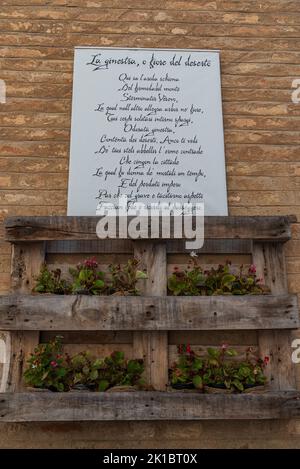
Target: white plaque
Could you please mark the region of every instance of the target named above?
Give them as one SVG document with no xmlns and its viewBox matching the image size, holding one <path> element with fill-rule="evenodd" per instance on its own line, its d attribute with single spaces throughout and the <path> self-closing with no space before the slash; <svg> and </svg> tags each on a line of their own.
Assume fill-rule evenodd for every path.
<svg viewBox="0 0 300 469">
<path fill-rule="evenodd" d="M 117 206 L 120 195 L 127 195 L 129 202 L 142 202 L 148 206 L 165 202 L 185 204 L 204 202 L 205 215 L 227 215 L 227 202 L 219 55 L 218 51 L 192 50 L 93 48 L 75 48 L 72 117 L 71 148 L 69 175 L 68 215 L 95 215 L 98 203 L 109 202 Z"/>
</svg>

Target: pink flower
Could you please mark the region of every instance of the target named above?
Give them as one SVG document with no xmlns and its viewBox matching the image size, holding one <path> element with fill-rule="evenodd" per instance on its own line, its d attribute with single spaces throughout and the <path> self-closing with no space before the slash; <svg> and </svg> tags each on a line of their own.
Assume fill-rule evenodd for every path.
<svg viewBox="0 0 300 469">
<path fill-rule="evenodd" d="M 223 343 L 221 346 L 222 351 L 223 350 L 226 350 L 228 348 L 228 344 L 227 343 Z"/>
<path fill-rule="evenodd" d="M 51 361 L 50 364 L 53 368 L 56 368 L 58 365 L 59 364 L 55 361 Z"/>
<path fill-rule="evenodd" d="M 256 267 L 253 263 L 249 268 L 249 273 L 254 274 L 256 273 Z"/>
<path fill-rule="evenodd" d="M 269 363 L 270 359 L 268 356 L 265 356 L 263 362 L 264 360 L 264 365 L 267 365 Z"/>
<path fill-rule="evenodd" d="M 97 260 L 96 260 L 95 256 L 91 258 L 85 260 L 83 264 L 85 267 L 93 269 L 93 268 L 97 268 L 98 266 Z"/>
</svg>

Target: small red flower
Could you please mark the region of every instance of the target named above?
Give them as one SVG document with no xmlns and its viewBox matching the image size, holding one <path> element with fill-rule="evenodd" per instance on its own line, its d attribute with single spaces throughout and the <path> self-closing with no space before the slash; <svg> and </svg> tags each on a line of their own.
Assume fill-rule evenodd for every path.
<svg viewBox="0 0 300 469">
<path fill-rule="evenodd" d="M 174 267 L 174 271 L 178 271 L 179 268 L 176 266 Z"/>
<path fill-rule="evenodd" d="M 267 365 L 269 363 L 270 359 L 268 356 L 265 356 L 263 362 L 264 360 L 264 365 Z"/>
<path fill-rule="evenodd" d="M 191 352 L 191 348 L 190 344 L 187 344 L 186 349 L 186 353 L 190 354 Z"/>
<path fill-rule="evenodd" d="M 249 273 L 254 274 L 256 273 L 256 267 L 253 263 L 249 268 Z"/>
<path fill-rule="evenodd" d="M 59 364 L 55 361 L 51 361 L 50 364 L 53 368 L 56 368 L 58 365 Z"/>
<path fill-rule="evenodd" d="M 85 267 L 93 269 L 93 268 L 97 268 L 98 266 L 98 264 L 95 256 L 85 260 L 83 264 Z"/>
</svg>

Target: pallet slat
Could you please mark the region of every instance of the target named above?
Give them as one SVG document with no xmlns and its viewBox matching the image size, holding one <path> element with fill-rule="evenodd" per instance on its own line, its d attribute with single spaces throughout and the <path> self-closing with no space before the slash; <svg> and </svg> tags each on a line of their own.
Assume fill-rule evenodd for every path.
<svg viewBox="0 0 300 469">
<path fill-rule="evenodd" d="M 73 331 L 88 330 L 120 330 L 143 331 L 182 330 L 236 330 L 259 329 L 295 329 L 299 327 L 299 322 L 296 295 L 285 294 L 280 296 L 266 295 L 194 297 L 126 297 L 114 296 L 106 297 L 90 296 L 30 295 L 10 295 L 0 297 L 0 330 L 61 330 Z"/>
<path fill-rule="evenodd" d="M 83 217 L 50 216 L 46 217 L 11 217 L 6 219 L 5 224 L 6 240 L 12 242 L 48 240 L 80 240 L 84 239 L 89 240 L 97 240 L 96 227 L 100 217 Z M 261 217 L 257 216 L 231 217 L 205 217 L 205 239 L 253 239 L 265 241 L 278 241 L 283 242 L 291 239 L 291 234 L 290 223 L 295 222 L 295 217 L 289 216 L 277 216 Z M 174 238 L 171 218 L 171 226 L 170 235 L 166 234 L 166 238 Z M 128 236 L 120 235 L 119 238 L 128 238 Z M 128 216 L 128 224 L 132 218 Z M 158 236 L 161 240 L 164 236 Z M 185 237 L 180 234 L 179 238 Z"/>
<path fill-rule="evenodd" d="M 300 392 L 285 392 L 281 391 L 262 394 L 210 394 L 159 392 L 89 393 L 80 393 L 76 392 L 66 393 L 37 392 L 27 393 L 2 393 L 0 399 L 0 422 L 66 421 L 155 420 L 190 420 L 225 419 L 271 419 L 288 418 L 300 416 Z"/>
</svg>

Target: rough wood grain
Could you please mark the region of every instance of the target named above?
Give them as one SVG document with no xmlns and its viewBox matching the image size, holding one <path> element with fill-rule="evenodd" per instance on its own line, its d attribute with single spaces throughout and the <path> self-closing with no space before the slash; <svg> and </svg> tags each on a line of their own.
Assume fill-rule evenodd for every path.
<svg viewBox="0 0 300 469">
<path fill-rule="evenodd" d="M 0 396 L 0 421 L 5 422 L 61 421 L 134 420 L 195 420 L 218 419 L 271 419 L 288 418 L 300 416 L 300 392 L 275 392 L 263 394 L 213 394 L 158 392 L 104 393 L 67 393 L 33 392 L 31 393 L 5 393 Z"/>
<path fill-rule="evenodd" d="M 5 222 L 6 240 L 11 241 L 66 240 L 72 239 L 77 240 L 84 239 L 97 240 L 96 227 L 99 217 L 77 217 L 54 216 L 50 217 L 13 217 L 7 218 Z M 233 217 L 205 217 L 205 239 L 254 239 L 268 241 L 286 241 L 291 238 L 290 222 L 296 221 L 294 217 L 282 216 L 258 217 Z M 171 227 L 171 238 L 175 237 L 172 233 L 173 231 Z M 128 217 L 128 224 L 130 221 L 130 217 Z"/>
<path fill-rule="evenodd" d="M 2 381 L 1 388 L 7 391 L 20 391 L 23 387 L 23 373 L 26 362 L 34 348 L 39 343 L 39 330 L 26 331 L 19 330 L 17 331 L 11 331 L 6 337 L 6 349 L 7 361 L 4 368 L 5 372 Z M 11 269 L 11 288 L 13 292 L 21 293 L 30 294 L 35 281 L 35 277 L 39 272 L 45 257 L 45 242 L 41 242 L 31 243 L 13 244 L 12 250 Z"/>
<path fill-rule="evenodd" d="M 268 295 L 193 297 L 125 297 L 116 296 L 104 297 L 71 295 L 67 296 L 40 294 L 42 295 L 9 295 L 0 297 L 0 330 L 65 330 L 69 331 L 82 330 L 127 330 L 144 331 L 171 330 L 213 330 L 288 329 L 298 328 L 297 295 Z"/>
<path fill-rule="evenodd" d="M 296 389 L 295 369 L 291 359 L 292 351 L 291 344 L 292 340 L 290 331 L 268 331 L 264 332 L 260 331 L 258 336 L 259 340 L 260 355 L 270 357 L 270 362 L 266 369 L 266 374 L 271 387 L 273 389 L 289 390 Z M 282 244 L 268 243 L 254 243 L 253 250 L 253 261 L 256 266 L 258 275 L 262 277 L 264 283 L 269 286 L 272 293 L 276 295 L 285 294 L 287 291 L 287 279 L 284 252 L 284 247 Z"/>
<path fill-rule="evenodd" d="M 143 358 L 145 362 L 145 380 L 156 390 L 165 391 L 168 381 L 168 327 L 164 330 L 157 330 L 160 328 L 153 328 L 151 332 L 147 332 L 144 325 L 147 321 L 144 317 L 141 322 L 141 328 L 142 332 L 133 332 L 133 355 L 137 358 Z M 147 274 L 147 281 L 140 281 L 139 287 L 143 295 L 150 295 L 157 301 L 164 301 L 167 293 L 167 260 L 166 247 L 165 243 L 159 243 L 155 244 L 148 241 L 136 241 L 134 244 L 134 256 L 140 260 L 140 268 L 146 270 Z M 148 318 L 154 308 L 148 308 Z M 166 311 L 162 310 L 162 315 L 166 315 Z"/>
<path fill-rule="evenodd" d="M 107 240 L 52 240 L 46 242 L 46 252 L 50 254 L 72 254 L 107 253 L 124 253 L 133 254 L 133 244 L 132 240 L 107 239 Z M 247 254 L 252 252 L 252 244 L 251 240 L 245 239 L 206 239 L 203 247 L 201 248 L 200 253 L 229 254 Z M 186 253 L 185 240 L 166 240 L 167 253 Z"/>
</svg>

